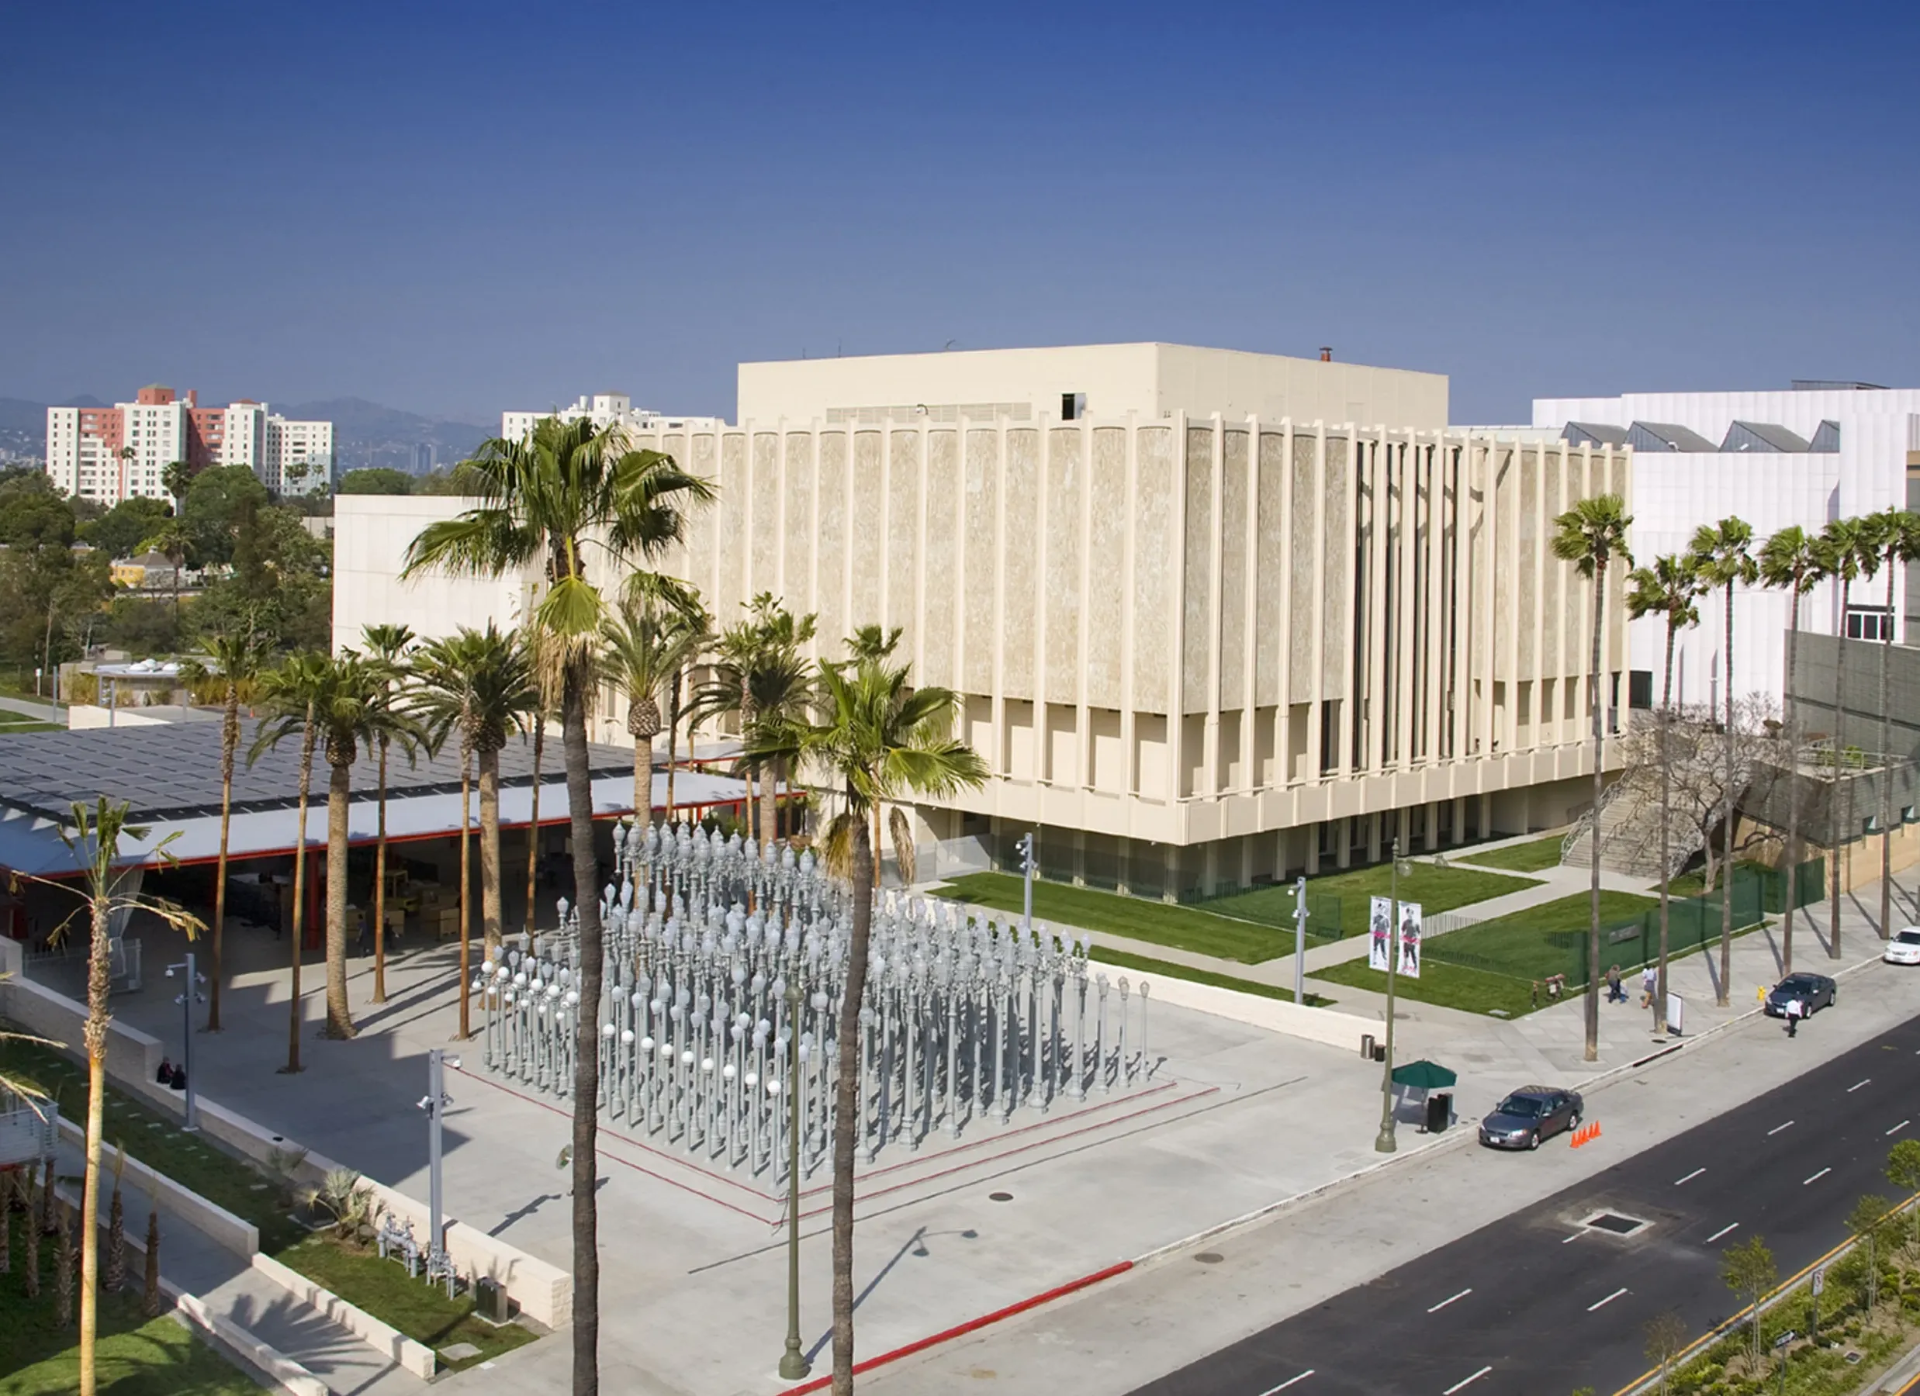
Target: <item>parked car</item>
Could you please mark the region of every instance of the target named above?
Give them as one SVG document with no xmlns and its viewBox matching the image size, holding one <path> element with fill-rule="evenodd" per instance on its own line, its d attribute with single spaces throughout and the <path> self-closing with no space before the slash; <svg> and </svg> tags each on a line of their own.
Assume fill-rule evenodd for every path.
<svg viewBox="0 0 1920 1396">
<path fill-rule="evenodd" d="M 1890 964 L 1920 965 L 1920 927 L 1906 927 L 1890 939 L 1883 954 L 1883 960 Z"/>
<path fill-rule="evenodd" d="M 1537 1149 L 1544 1139 L 1578 1127 L 1582 1119 L 1583 1099 L 1578 1092 L 1529 1085 L 1511 1093 L 1480 1123 L 1479 1134 L 1481 1145 L 1503 1149 Z"/>
<path fill-rule="evenodd" d="M 1796 997 L 1802 1005 L 1802 1017 L 1808 1017 L 1820 1009 L 1834 1006 L 1837 1000 L 1837 984 L 1833 979 L 1816 974 L 1796 972 L 1781 981 L 1766 997 L 1764 1004 L 1765 1015 L 1773 1017 L 1785 1017 L 1785 1004 Z"/>
</svg>

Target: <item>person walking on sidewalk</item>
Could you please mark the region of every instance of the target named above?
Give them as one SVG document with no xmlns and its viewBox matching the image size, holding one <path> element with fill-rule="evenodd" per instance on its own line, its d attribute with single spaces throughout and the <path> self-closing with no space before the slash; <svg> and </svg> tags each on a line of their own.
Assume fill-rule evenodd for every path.
<svg viewBox="0 0 1920 1396">
<path fill-rule="evenodd" d="M 1626 1002 L 1627 998 L 1622 983 L 1621 970 L 1617 963 L 1610 966 L 1606 973 L 1606 980 L 1608 987 L 1608 1002 Z"/>
<path fill-rule="evenodd" d="M 1652 1008 L 1657 994 L 1657 972 L 1653 965 L 1648 965 L 1643 969 L 1642 980 L 1643 995 L 1640 1006 L 1644 1009 Z"/>
<path fill-rule="evenodd" d="M 1787 1026 L 1787 1034 L 1789 1038 L 1797 1037 L 1797 1026 L 1803 1015 L 1803 1008 L 1802 1001 L 1797 997 L 1788 1000 L 1784 1006 L 1783 1013 Z"/>
</svg>

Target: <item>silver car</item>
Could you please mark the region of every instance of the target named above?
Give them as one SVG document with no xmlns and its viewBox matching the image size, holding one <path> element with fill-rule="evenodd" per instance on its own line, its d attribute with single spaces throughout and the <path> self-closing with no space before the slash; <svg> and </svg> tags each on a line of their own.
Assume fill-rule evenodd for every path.
<svg viewBox="0 0 1920 1396">
<path fill-rule="evenodd" d="M 1511 1093 L 1480 1123 L 1479 1140 L 1483 1146 L 1504 1149 L 1537 1149 L 1545 1138 L 1579 1127 L 1582 1118 L 1583 1100 L 1578 1092 L 1530 1085 Z"/>
</svg>

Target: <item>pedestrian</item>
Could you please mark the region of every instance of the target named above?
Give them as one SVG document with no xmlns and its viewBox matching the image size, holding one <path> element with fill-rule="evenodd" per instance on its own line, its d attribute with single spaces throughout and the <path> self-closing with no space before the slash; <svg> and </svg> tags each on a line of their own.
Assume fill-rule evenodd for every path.
<svg viewBox="0 0 1920 1396">
<path fill-rule="evenodd" d="M 1643 969 L 1642 980 L 1643 997 L 1641 1004 L 1642 1009 L 1652 1007 L 1657 993 L 1657 970 L 1650 964 Z"/>
<path fill-rule="evenodd" d="M 1539 1005 L 1541 989 L 1541 984 L 1539 980 L 1533 980 L 1530 984 L 1530 1008 L 1537 1009 Z"/>
<path fill-rule="evenodd" d="M 1606 979 L 1608 987 L 1608 1002 L 1626 1002 L 1626 995 L 1623 987 L 1620 967 L 1616 964 L 1610 966 L 1606 973 Z"/>
<path fill-rule="evenodd" d="M 1797 1025 L 1803 1015 L 1803 1008 L 1801 1000 L 1796 997 L 1787 1001 L 1783 1010 L 1787 1025 L 1787 1034 L 1789 1038 L 1797 1037 Z"/>
</svg>

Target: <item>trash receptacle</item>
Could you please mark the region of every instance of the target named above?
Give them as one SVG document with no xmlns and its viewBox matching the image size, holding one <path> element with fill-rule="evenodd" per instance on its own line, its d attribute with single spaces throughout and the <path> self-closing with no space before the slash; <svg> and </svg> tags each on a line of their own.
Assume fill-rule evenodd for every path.
<svg viewBox="0 0 1920 1396">
<path fill-rule="evenodd" d="M 1360 1053 L 1365 1060 L 1375 1060 L 1375 1038 L 1373 1034 L 1368 1033 L 1361 1036 Z"/>
<path fill-rule="evenodd" d="M 1443 1132 L 1449 1125 L 1451 1118 L 1451 1099 L 1449 1093 L 1439 1092 L 1429 1095 L 1426 1104 L 1426 1128 L 1429 1133 Z"/>
</svg>

